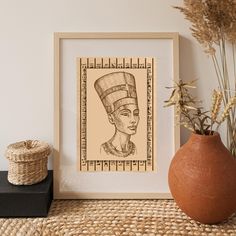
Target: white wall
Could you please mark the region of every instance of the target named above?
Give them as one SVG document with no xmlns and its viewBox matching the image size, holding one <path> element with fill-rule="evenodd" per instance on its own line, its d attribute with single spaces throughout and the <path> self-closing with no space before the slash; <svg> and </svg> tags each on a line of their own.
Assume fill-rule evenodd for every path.
<svg viewBox="0 0 236 236">
<path fill-rule="evenodd" d="M 178 11 L 172 8 L 173 5 L 180 5 L 182 1 L 176 0 L 80 0 L 0 0 L 0 112 L 0 170 L 8 170 L 8 161 L 3 157 L 7 145 L 14 142 L 27 139 L 41 139 L 53 144 L 53 111 L 54 107 L 53 82 L 53 32 L 136 32 L 154 31 L 167 32 L 179 32 L 181 36 L 180 41 L 180 76 L 184 81 L 199 78 L 198 87 L 198 94 L 201 99 L 210 99 L 209 91 L 214 85 L 214 73 L 211 62 L 203 52 L 198 44 L 191 35 L 188 23 Z M 187 139 L 187 132 L 182 132 L 182 143 Z"/>
</svg>

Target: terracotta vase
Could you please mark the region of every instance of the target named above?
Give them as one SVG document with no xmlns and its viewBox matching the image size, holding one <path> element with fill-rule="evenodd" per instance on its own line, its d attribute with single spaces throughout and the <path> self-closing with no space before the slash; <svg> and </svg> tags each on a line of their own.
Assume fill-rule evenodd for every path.
<svg viewBox="0 0 236 236">
<path fill-rule="evenodd" d="M 172 195 L 180 209 L 193 219 L 202 223 L 209 224 L 218 223 L 226 219 L 236 211 L 236 161 L 221 141 L 220 135 L 218 133 L 214 133 L 214 135 L 204 135 L 192 134 L 188 142 L 179 149 L 172 160 L 169 170 L 169 185 Z"/>
</svg>

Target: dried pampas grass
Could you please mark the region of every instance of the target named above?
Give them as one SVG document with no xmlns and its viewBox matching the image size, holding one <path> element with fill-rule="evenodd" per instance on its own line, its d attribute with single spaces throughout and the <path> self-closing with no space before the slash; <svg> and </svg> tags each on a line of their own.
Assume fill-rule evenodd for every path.
<svg viewBox="0 0 236 236">
<path fill-rule="evenodd" d="M 236 127 L 236 112 L 235 105 L 233 108 L 229 109 L 228 105 L 232 102 L 233 98 L 236 94 L 236 19 L 236 0 L 183 0 L 183 6 L 176 6 L 174 7 L 182 12 L 187 20 L 191 22 L 191 26 L 190 29 L 193 35 L 202 46 L 205 52 L 211 57 L 216 74 L 217 82 L 218 80 L 219 89 L 222 93 L 222 100 L 226 109 L 228 107 L 228 114 L 225 109 L 225 112 L 221 119 L 227 119 L 227 145 L 232 154 L 236 157 L 236 137 L 235 133 Z M 211 114 L 213 120 L 217 121 L 217 108 Z"/>
</svg>

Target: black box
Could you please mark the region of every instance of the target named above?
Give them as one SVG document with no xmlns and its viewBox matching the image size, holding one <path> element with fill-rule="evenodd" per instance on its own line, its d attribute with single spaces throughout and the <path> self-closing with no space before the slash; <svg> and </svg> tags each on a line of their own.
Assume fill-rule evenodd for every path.
<svg viewBox="0 0 236 236">
<path fill-rule="evenodd" d="M 7 171 L 0 171 L 0 217 L 46 217 L 48 213 L 53 197 L 53 171 L 48 171 L 48 175 L 46 179 L 39 183 L 31 185 L 20 186 L 14 185 L 8 182 L 7 177 Z"/>
</svg>

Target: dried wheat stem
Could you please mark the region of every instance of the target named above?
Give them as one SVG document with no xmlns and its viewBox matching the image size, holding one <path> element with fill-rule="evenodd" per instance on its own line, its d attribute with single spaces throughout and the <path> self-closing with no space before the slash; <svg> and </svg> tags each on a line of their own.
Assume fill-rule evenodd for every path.
<svg viewBox="0 0 236 236">
<path fill-rule="evenodd" d="M 233 107 L 236 103 L 236 97 L 232 97 L 227 104 L 221 116 L 221 118 L 219 122 L 220 123 L 224 122 L 224 121 L 227 117 L 228 119 L 229 113 Z"/>
<path fill-rule="evenodd" d="M 216 122 L 217 121 L 217 117 L 219 113 L 223 96 L 222 92 L 220 92 L 215 90 L 213 91 L 212 102 L 211 117 L 212 121 Z"/>
</svg>

